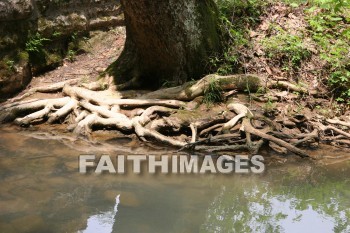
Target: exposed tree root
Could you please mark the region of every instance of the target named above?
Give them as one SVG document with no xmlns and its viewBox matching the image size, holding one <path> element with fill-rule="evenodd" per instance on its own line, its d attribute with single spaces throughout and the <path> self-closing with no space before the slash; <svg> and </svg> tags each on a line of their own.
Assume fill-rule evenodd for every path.
<svg viewBox="0 0 350 233">
<path fill-rule="evenodd" d="M 24 126 L 26 126 L 38 120 L 42 120 L 41 121 L 46 117 L 47 117 L 50 112 L 53 108 L 52 104 L 47 104 L 44 109 L 38 111 L 28 115 L 22 118 L 16 118 L 14 122 L 19 125 Z"/>
<path fill-rule="evenodd" d="M 20 96 L 14 98 L 9 101 L 12 102 L 16 102 L 28 97 L 38 92 L 41 93 L 51 93 L 60 91 L 63 89 L 64 85 L 68 84 L 72 85 L 77 83 L 80 79 L 71 79 L 69 80 L 60 82 L 52 84 L 47 86 L 37 87 L 30 89 L 24 94 Z"/>
<path fill-rule="evenodd" d="M 345 126 L 350 128 L 350 122 L 341 121 L 337 119 L 327 119 L 326 121 L 331 124 L 333 124 Z"/>
<path fill-rule="evenodd" d="M 235 90 L 244 91 L 249 87 L 253 92 L 257 90 L 262 84 L 262 79 L 255 75 L 238 75 L 222 76 L 211 74 L 213 75 L 208 75 L 198 81 L 194 82 L 188 82 L 180 86 L 169 88 L 161 89 L 142 96 L 143 99 L 175 99 L 184 101 L 188 101 L 192 100 L 197 97 L 203 95 L 205 91 L 214 80 L 219 87 L 219 88 L 225 91 L 230 90 Z"/>
<path fill-rule="evenodd" d="M 181 111 L 189 112 L 191 110 L 185 110 L 190 104 L 183 101 L 190 101 L 199 96 L 204 95 L 210 83 L 214 82 L 224 91 L 229 91 L 231 94 L 249 87 L 251 91 L 256 90 L 263 85 L 264 80 L 258 76 L 250 75 L 239 75 L 225 76 L 209 75 L 194 83 L 187 83 L 178 87 L 163 89 L 143 95 L 140 99 L 121 99 L 117 93 L 110 90 L 102 91 L 94 91 L 71 85 L 74 81 L 59 83 L 43 88 L 34 88 L 24 95 L 13 99 L 15 102 L 0 106 L 0 123 L 13 122 L 22 126 L 26 126 L 46 121 L 50 123 L 67 122 L 69 130 L 80 136 L 90 137 L 91 133 L 96 129 L 113 129 L 129 134 L 134 133 L 143 141 L 151 140 L 177 147 L 181 150 L 197 150 L 210 152 L 233 151 L 247 151 L 252 154 L 258 153 L 262 146 L 266 145 L 284 155 L 288 151 L 303 157 L 309 157 L 308 153 L 298 147 L 312 145 L 320 139 L 328 142 L 334 139 L 334 143 L 341 145 L 349 146 L 350 136 L 349 130 L 350 123 L 337 120 L 326 120 L 325 125 L 319 122 L 314 122 L 307 119 L 296 119 L 276 121 L 263 117 L 259 117 L 246 106 L 236 102 L 228 104 L 223 112 L 230 113 L 228 119 L 227 114 L 219 114 L 212 116 L 202 114 L 194 119 L 180 116 Z M 66 97 L 55 99 L 17 101 L 37 92 L 61 91 Z M 304 93 L 317 94 L 285 82 L 275 83 L 271 81 L 269 85 L 281 87 Z M 283 127 L 296 128 L 295 135 L 283 130 Z M 300 128 L 307 122 L 309 130 Z M 336 125 L 343 126 L 341 130 Z"/>
<path fill-rule="evenodd" d="M 3 108 L 0 113 L 0 123 L 3 123 L 10 122 L 19 117 L 22 116 L 27 113 L 31 113 L 45 108 L 46 106 L 50 106 L 50 105 L 56 108 L 60 108 L 67 104 L 70 100 L 69 96 L 64 98 L 54 99 L 49 99 L 39 100 L 32 102 L 24 101 L 26 102 L 19 103 L 13 106 L 10 106 L 6 108 Z"/>
</svg>

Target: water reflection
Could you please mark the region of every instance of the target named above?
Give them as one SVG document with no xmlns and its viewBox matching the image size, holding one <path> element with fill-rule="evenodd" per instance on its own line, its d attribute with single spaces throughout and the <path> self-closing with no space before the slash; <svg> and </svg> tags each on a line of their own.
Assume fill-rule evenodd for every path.
<svg viewBox="0 0 350 233">
<path fill-rule="evenodd" d="M 247 178 L 242 178 L 241 182 L 234 181 L 229 185 L 223 185 L 207 210 L 205 223 L 201 227 L 201 232 L 296 232 L 300 233 L 319 232 L 350 232 L 350 181 L 348 177 L 350 169 L 340 172 L 336 172 L 337 176 L 333 176 L 335 171 L 326 171 L 321 168 L 313 168 L 312 173 L 308 173 L 302 180 L 294 180 L 296 175 L 293 170 L 282 175 L 277 171 L 269 171 L 267 175 L 263 179 Z M 302 173 L 297 176 L 302 178 Z"/>
<path fill-rule="evenodd" d="M 274 168 L 270 167 L 264 175 L 232 175 L 228 176 L 218 175 L 132 175 L 82 175 L 78 173 L 78 157 L 82 152 L 55 140 L 47 140 L 35 139 L 0 130 L 0 232 L 12 233 L 33 232 L 99 232 L 103 233 L 124 232 L 255 232 L 350 232 L 350 166 L 349 162 L 336 166 L 321 166 L 305 163 L 290 163 Z M 105 149 L 100 153 L 98 149 L 85 145 L 84 152 L 91 150 L 97 154 L 106 153 Z M 119 145 L 123 154 L 132 149 Z M 143 149 L 137 148 L 139 154 Z M 118 144 L 114 146 L 118 151 Z"/>
<path fill-rule="evenodd" d="M 94 215 L 88 218 L 87 223 L 87 228 L 84 230 L 78 231 L 78 233 L 93 233 L 100 232 L 111 233 L 113 229 L 113 226 L 115 222 L 115 218 L 118 210 L 118 206 L 120 202 L 119 198 L 120 196 L 119 194 L 116 198 L 116 202 L 114 206 L 113 210 Z"/>
</svg>

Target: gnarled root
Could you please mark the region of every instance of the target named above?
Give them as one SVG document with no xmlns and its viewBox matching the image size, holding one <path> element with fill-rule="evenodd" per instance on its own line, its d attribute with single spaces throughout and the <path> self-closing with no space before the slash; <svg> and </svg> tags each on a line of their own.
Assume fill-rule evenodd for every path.
<svg viewBox="0 0 350 233">
<path fill-rule="evenodd" d="M 190 101 L 199 96 L 203 95 L 211 82 L 215 80 L 222 90 L 245 90 L 248 84 L 251 91 L 261 86 L 264 80 L 260 77 L 252 75 L 235 75 L 227 76 L 209 75 L 194 83 L 187 83 L 178 87 L 163 89 L 143 95 L 140 99 L 122 99 L 121 93 L 109 90 L 101 91 L 94 91 L 70 85 L 74 81 L 54 84 L 46 88 L 37 88 L 27 93 L 62 90 L 64 97 L 55 99 L 33 100 L 9 103 L 0 107 L 0 123 L 13 121 L 22 126 L 26 126 L 47 120 L 48 123 L 65 122 L 69 123 L 69 130 L 78 135 L 89 137 L 94 129 L 115 129 L 127 134 L 134 133 L 143 141 L 150 140 L 156 141 L 185 150 L 203 150 L 208 152 L 237 151 L 245 150 L 252 154 L 258 153 L 261 147 L 266 144 L 279 153 L 291 152 L 303 157 L 309 157 L 307 152 L 297 147 L 313 144 L 319 140 L 321 131 L 325 134 L 324 141 L 331 137 L 336 144 L 350 146 L 349 123 L 335 119 L 326 121 L 325 125 L 307 120 L 307 129 L 299 127 L 303 122 L 296 120 L 287 124 L 278 122 L 259 116 L 245 105 L 238 103 L 229 103 L 220 114 L 208 116 L 201 114 L 193 119 L 182 112 L 184 108 L 189 108 L 190 104 L 183 101 Z M 296 89 L 300 92 L 312 94 L 307 90 L 285 83 L 271 83 L 267 85 L 276 85 L 283 88 Z M 282 127 L 295 128 L 295 134 L 291 134 Z M 343 126 L 342 130 L 336 126 Z M 17 100 L 25 97 L 21 96 Z"/>
</svg>

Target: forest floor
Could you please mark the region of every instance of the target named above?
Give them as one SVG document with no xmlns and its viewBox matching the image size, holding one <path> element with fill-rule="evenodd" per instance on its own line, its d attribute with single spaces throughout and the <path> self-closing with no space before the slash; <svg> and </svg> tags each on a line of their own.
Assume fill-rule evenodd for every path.
<svg viewBox="0 0 350 233">
<path fill-rule="evenodd" d="M 297 13 L 290 12 L 283 7 L 275 6 L 250 35 L 255 47 L 241 51 L 247 60 L 245 64 L 245 74 L 226 76 L 210 75 L 197 82 L 190 82 L 181 87 L 165 88 L 155 92 L 143 90 L 117 92 L 107 89 L 112 81 L 108 78 L 100 78 L 103 72 L 122 52 L 125 40 L 125 29 L 121 27 L 104 32 L 93 32 L 84 47 L 85 53 L 76 56 L 73 62 L 65 60 L 63 66 L 34 78 L 28 87 L 14 98 L 7 101 L 0 106 L 0 112 L 5 111 L 0 118 L 3 122 L 15 121 L 18 125 L 28 127 L 31 131 L 35 130 L 50 131 L 45 137 L 58 138 L 54 130 L 63 133 L 68 141 L 73 142 L 71 132 L 87 138 L 92 141 L 104 141 L 119 138 L 139 138 L 145 145 L 157 147 L 157 145 L 148 143 L 146 139 L 151 138 L 153 142 L 172 145 L 183 151 L 187 150 L 192 151 L 196 150 L 217 153 L 234 154 L 238 151 L 247 151 L 252 154 L 268 148 L 285 156 L 294 153 L 303 157 L 320 158 L 320 153 L 314 153 L 321 145 L 328 144 L 345 150 L 342 157 L 337 155 L 337 161 L 348 160 L 350 147 L 350 111 L 338 109 L 333 101 L 322 93 L 327 90 L 318 82 L 319 78 L 304 70 L 322 69 L 323 64 L 314 58 L 303 64 L 301 69 L 289 71 L 284 70 L 263 54 L 267 52 L 259 45 L 271 32 L 270 27 L 271 19 L 275 24 L 288 25 L 289 30 L 300 31 L 304 23 Z M 199 94 L 186 95 L 191 87 L 195 92 L 199 90 Z M 50 123 L 60 122 L 66 124 L 39 124 L 48 119 Z M 222 103 L 212 103 L 219 95 Z M 57 102 L 40 103 L 45 99 L 50 99 Z M 329 159 L 331 155 L 321 154 L 324 159 Z M 302 84 L 295 84 L 298 78 L 302 79 Z M 49 87 L 46 91 L 39 90 L 43 86 Z M 316 45 L 309 44 L 310 51 Z M 228 80 L 236 85 L 227 85 Z M 266 89 L 253 88 L 257 85 Z M 11 116 L 13 110 L 18 115 Z M 244 80 L 243 87 L 238 83 Z M 252 79 L 249 74 L 254 74 Z M 132 133 L 135 129 L 136 135 Z"/>
</svg>

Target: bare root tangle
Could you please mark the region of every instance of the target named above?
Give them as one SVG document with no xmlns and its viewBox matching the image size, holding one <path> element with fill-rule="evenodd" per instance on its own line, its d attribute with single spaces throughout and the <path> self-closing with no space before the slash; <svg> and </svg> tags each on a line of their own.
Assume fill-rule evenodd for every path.
<svg viewBox="0 0 350 233">
<path fill-rule="evenodd" d="M 157 106 L 153 106 L 148 108 L 141 114 L 141 115 L 139 119 L 140 124 L 143 126 L 144 126 L 150 122 L 152 117 L 155 113 L 165 113 L 169 114 L 175 110 L 165 107 Z"/>
<path fill-rule="evenodd" d="M 316 123 L 317 125 L 320 129 L 320 130 L 324 131 L 324 132 L 329 130 L 330 131 L 334 133 L 334 132 L 338 134 L 342 135 L 348 138 L 350 138 L 350 133 L 348 133 L 333 126 L 329 125 L 326 126 L 320 123 Z"/>
<path fill-rule="evenodd" d="M 231 120 L 224 124 L 221 131 L 225 131 L 229 130 L 235 126 L 239 120 L 247 116 L 248 112 L 249 113 L 252 115 L 249 109 L 245 106 L 241 104 L 233 103 L 234 104 L 229 104 L 228 107 L 231 111 L 232 110 L 238 114 L 233 118 Z"/>
<path fill-rule="evenodd" d="M 345 126 L 349 128 L 350 128 L 350 122 L 342 121 L 341 121 L 337 119 L 327 119 L 326 121 L 331 124 L 333 124 Z"/>
<path fill-rule="evenodd" d="M 295 137 L 300 139 L 291 143 L 295 146 L 302 144 L 302 143 L 314 140 L 317 140 L 319 137 L 318 131 L 315 128 L 314 131 L 309 134 L 299 135 L 295 135 L 297 136 Z"/>
<path fill-rule="evenodd" d="M 142 126 L 139 121 L 140 121 L 140 118 L 138 116 L 133 119 L 133 124 L 135 131 L 136 134 L 141 138 L 149 137 L 163 143 L 174 146 L 179 147 L 183 147 L 187 144 L 185 142 L 179 141 L 163 135 L 154 130 L 148 129 Z"/>
<path fill-rule="evenodd" d="M 250 90 L 256 90 L 265 83 L 265 79 L 255 75 L 235 75 L 227 76 L 209 75 L 198 81 L 186 83 L 182 86 L 158 90 L 144 95 L 137 99 L 121 99 L 121 93 L 109 90 L 101 91 L 95 91 L 80 87 L 72 86 L 74 80 L 55 84 L 42 88 L 34 88 L 24 95 L 13 99 L 13 101 L 17 101 L 37 92 L 50 92 L 61 91 L 66 97 L 54 99 L 36 100 L 38 99 L 10 103 L 0 107 L 0 123 L 13 121 L 22 126 L 26 126 L 47 120 L 48 124 L 63 122 L 69 124 L 68 129 L 78 135 L 89 137 L 94 129 L 115 129 L 127 134 L 134 133 L 143 141 L 152 140 L 176 147 L 182 150 L 195 150 L 211 152 L 232 151 L 247 151 L 251 154 L 257 154 L 265 143 L 279 153 L 291 152 L 303 157 L 309 157 L 308 152 L 296 147 L 308 145 L 317 145 L 321 132 L 328 133 L 323 135 L 323 140 L 327 140 L 338 145 L 349 146 L 350 133 L 346 131 L 350 128 L 350 123 L 334 119 L 325 120 L 330 125 L 326 125 L 306 119 L 300 120 L 292 118 L 288 122 L 282 121 L 277 122 L 259 115 L 259 110 L 253 113 L 247 106 L 233 101 L 226 106 L 219 106 L 223 113 L 210 115 L 202 114 L 187 115 L 186 108 L 191 105 L 186 102 L 204 94 L 210 83 L 214 81 L 224 91 L 228 91 L 230 95 L 238 91 L 243 91 L 249 86 Z M 281 81 L 268 81 L 266 86 L 272 86 L 310 94 L 317 94 L 297 85 Z"/>
<path fill-rule="evenodd" d="M 63 89 L 64 85 L 68 84 L 72 85 L 77 83 L 80 80 L 78 79 L 71 79 L 69 80 L 60 82 L 49 85 L 48 86 L 36 87 L 29 90 L 24 94 L 20 96 L 14 98 L 9 101 L 12 102 L 16 102 L 28 97 L 38 92 L 43 93 L 49 93 L 61 91 Z"/>
<path fill-rule="evenodd" d="M 200 132 L 199 136 L 204 136 L 214 130 L 215 130 L 219 128 L 223 128 L 221 127 L 225 124 L 220 123 L 218 124 L 216 124 L 205 129 Z"/>
<path fill-rule="evenodd" d="M 48 118 L 48 123 L 53 123 L 62 118 L 66 116 L 75 108 L 76 108 L 78 103 L 77 100 L 73 99 L 71 99 L 68 103 L 54 113 L 50 115 L 49 120 Z"/>
<path fill-rule="evenodd" d="M 285 148 L 294 153 L 302 157 L 309 157 L 309 155 L 304 151 L 297 148 L 289 143 L 286 142 L 282 140 L 271 135 L 269 135 L 254 128 L 251 124 L 249 119 L 243 119 L 243 126 L 242 126 L 244 131 L 255 135 L 260 137 L 266 140 L 273 142 L 278 145 Z"/>
<path fill-rule="evenodd" d="M 211 82 L 215 81 L 218 86 L 224 91 L 229 90 L 238 90 L 243 91 L 249 86 L 255 92 L 261 84 L 262 78 L 255 75 L 247 75 L 243 74 L 226 76 L 222 76 L 211 74 L 195 82 L 187 82 L 183 85 L 169 88 L 162 89 L 146 94 L 141 97 L 144 99 L 175 99 L 184 101 L 188 101 L 192 100 L 197 97 L 203 95 L 206 90 Z"/>
<path fill-rule="evenodd" d="M 149 99 L 145 100 L 141 99 L 117 99 L 107 91 L 95 92 L 97 91 L 91 91 L 84 88 L 76 87 L 65 85 L 63 89 L 63 93 L 69 96 L 95 103 L 99 105 L 108 105 L 113 106 L 113 105 L 134 107 L 137 106 L 151 106 L 156 105 L 177 108 L 183 107 L 186 105 L 184 102 L 176 100 L 167 100 Z"/>
<path fill-rule="evenodd" d="M 33 102 L 31 102 L 25 101 L 21 103 L 21 102 L 13 106 L 11 106 L 7 108 L 2 109 L 0 113 L 0 123 L 4 123 L 13 121 L 15 119 L 24 114 L 33 112 L 38 110 L 43 109 L 47 106 L 52 106 L 56 108 L 60 108 L 67 104 L 70 100 L 69 96 L 63 98 L 55 99 L 51 99 L 37 100 Z"/>
<path fill-rule="evenodd" d="M 28 115 L 22 118 L 16 118 L 14 122 L 19 125 L 24 126 L 26 126 L 38 120 L 42 121 L 45 117 L 47 117 L 50 112 L 52 109 L 53 108 L 52 104 L 49 104 L 43 109 Z"/>
</svg>

